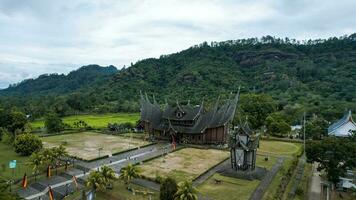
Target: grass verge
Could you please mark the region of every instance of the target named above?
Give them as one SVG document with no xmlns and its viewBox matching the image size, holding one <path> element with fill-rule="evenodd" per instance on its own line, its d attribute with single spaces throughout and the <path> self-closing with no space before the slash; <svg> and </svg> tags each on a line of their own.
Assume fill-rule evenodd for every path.
<svg viewBox="0 0 356 200">
<path fill-rule="evenodd" d="M 216 173 L 211 177 L 205 181 L 202 185 L 198 186 L 198 191 L 205 196 L 207 196 L 211 199 L 218 200 L 248 200 L 253 192 L 260 182 L 259 180 L 254 180 L 252 181 L 233 178 L 220 175 Z M 222 182 L 217 183 L 217 180 Z"/>
</svg>

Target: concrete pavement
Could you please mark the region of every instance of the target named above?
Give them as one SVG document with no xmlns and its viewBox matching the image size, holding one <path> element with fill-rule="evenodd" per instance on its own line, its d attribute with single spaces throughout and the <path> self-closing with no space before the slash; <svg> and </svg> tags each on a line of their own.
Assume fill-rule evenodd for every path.
<svg viewBox="0 0 356 200">
<path fill-rule="evenodd" d="M 308 197 L 309 200 L 320 200 L 321 198 L 321 181 L 320 172 L 317 171 L 317 163 L 313 163 L 312 172 L 313 170 L 312 174 L 310 187 Z"/>
</svg>

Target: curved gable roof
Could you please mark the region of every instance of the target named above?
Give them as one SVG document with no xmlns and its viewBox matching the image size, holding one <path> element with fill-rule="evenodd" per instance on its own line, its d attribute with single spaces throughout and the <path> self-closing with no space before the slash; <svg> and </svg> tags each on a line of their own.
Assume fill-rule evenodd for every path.
<svg viewBox="0 0 356 200">
<path fill-rule="evenodd" d="M 329 134 L 333 132 L 340 127 L 349 122 L 353 123 L 356 127 L 356 123 L 353 121 L 352 116 L 351 110 L 350 110 L 342 117 L 344 118 L 342 118 L 338 121 L 329 126 L 328 130 L 328 134 Z"/>
</svg>

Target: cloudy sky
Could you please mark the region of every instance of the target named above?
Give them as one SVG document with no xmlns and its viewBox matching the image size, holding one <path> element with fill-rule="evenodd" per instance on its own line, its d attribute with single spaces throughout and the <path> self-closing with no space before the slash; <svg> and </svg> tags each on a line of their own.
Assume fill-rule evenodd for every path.
<svg viewBox="0 0 356 200">
<path fill-rule="evenodd" d="M 317 38 L 326 38 L 332 36 L 340 36 L 356 32 L 356 0 L 350 0 L 247 0 L 222 0 L 218 1 L 198 0 L 135 0 L 131 1 L 117 0 L 72 0 L 68 1 L 60 0 L 0 0 L 0 88 L 7 87 L 9 83 L 13 83 L 45 73 L 66 73 L 86 64 L 114 65 L 119 68 L 141 59 L 177 52 L 204 41 L 219 41 L 268 35 L 300 39 Z"/>
</svg>

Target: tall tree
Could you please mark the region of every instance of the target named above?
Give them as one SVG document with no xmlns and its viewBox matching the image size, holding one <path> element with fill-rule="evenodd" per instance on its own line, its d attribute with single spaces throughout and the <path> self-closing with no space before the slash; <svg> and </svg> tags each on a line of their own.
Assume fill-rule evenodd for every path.
<svg viewBox="0 0 356 200">
<path fill-rule="evenodd" d="M 249 122 L 254 129 L 259 128 L 264 125 L 265 120 L 268 115 L 276 111 L 277 105 L 270 95 L 263 94 L 244 94 L 243 96 L 242 94 L 239 102 L 239 106 L 241 110 L 243 115 L 247 116 Z"/>
<path fill-rule="evenodd" d="M 32 154 L 33 152 L 37 152 L 41 150 L 43 146 L 42 144 L 42 140 L 36 135 L 32 134 L 22 134 L 15 137 L 14 146 L 15 152 L 20 154 L 24 156 L 28 156 Z"/>
<path fill-rule="evenodd" d="M 316 117 L 311 120 L 307 122 L 306 127 L 306 136 L 310 138 L 317 139 L 321 139 L 322 137 L 327 135 L 327 131 L 328 123 L 327 121 L 320 117 Z"/>
<path fill-rule="evenodd" d="M 61 118 L 56 115 L 57 114 L 52 113 L 48 115 L 45 120 L 45 127 L 46 127 L 48 132 L 53 133 L 57 133 L 63 130 L 64 129 L 64 125 Z"/>
<path fill-rule="evenodd" d="M 344 176 L 347 169 L 352 169 L 356 167 L 356 142 L 355 137 L 343 138 L 329 137 L 319 141 L 309 141 L 306 146 L 306 154 L 308 162 L 315 162 L 319 163 L 318 170 L 325 170 L 327 175 L 328 179 L 334 183 L 338 182 L 340 176 Z"/>
<path fill-rule="evenodd" d="M 284 120 L 283 115 L 282 115 L 279 113 L 272 113 L 267 117 L 265 121 L 267 129 L 267 131 L 269 134 L 277 136 L 282 137 L 288 134 L 291 130 L 291 128 L 289 124 Z"/>
<path fill-rule="evenodd" d="M 33 167 L 33 169 L 32 167 L 35 177 L 35 181 L 36 181 L 38 173 L 41 168 L 43 164 L 43 158 L 42 154 L 38 152 L 34 152 L 30 157 L 29 162 L 28 164 Z"/>
<path fill-rule="evenodd" d="M 7 129 L 12 133 L 14 134 L 16 130 L 20 130 L 23 131 L 25 127 L 26 124 L 28 123 L 27 118 L 25 114 L 21 112 L 12 110 L 5 110 L 1 112 L 0 113 L 0 127 L 6 128 Z"/>
</svg>

